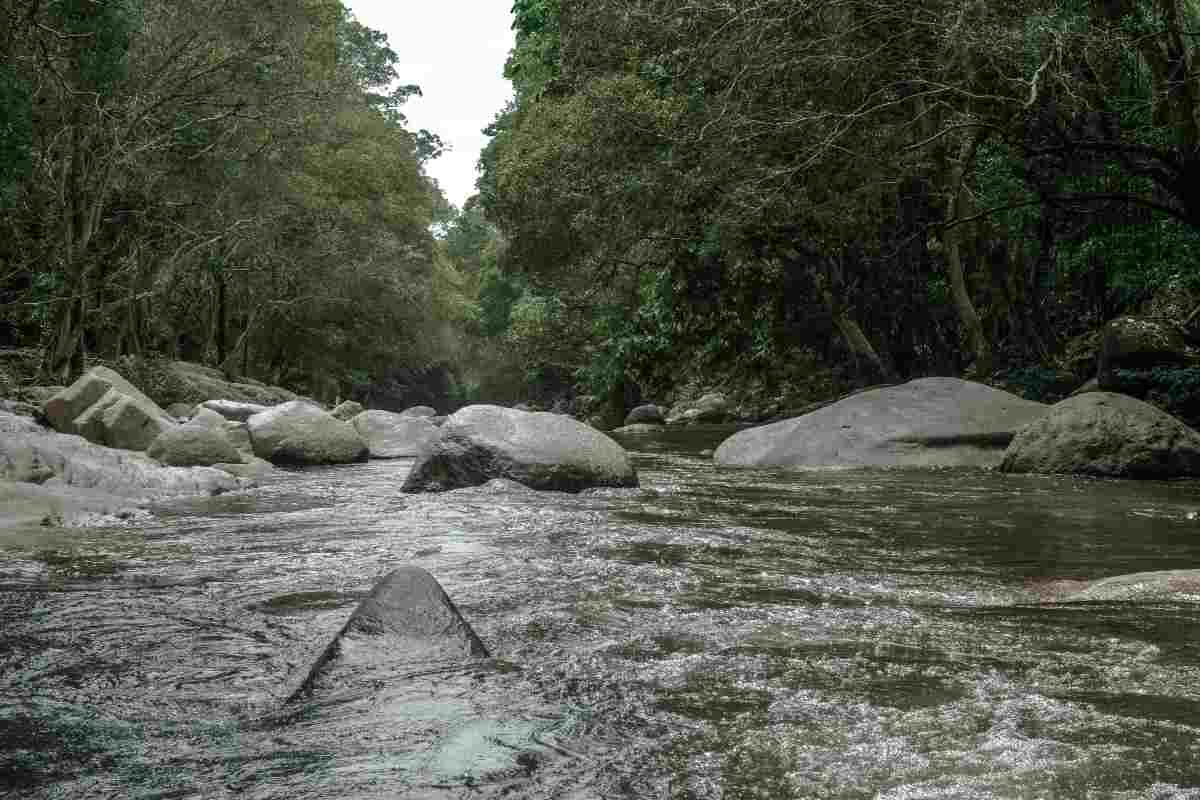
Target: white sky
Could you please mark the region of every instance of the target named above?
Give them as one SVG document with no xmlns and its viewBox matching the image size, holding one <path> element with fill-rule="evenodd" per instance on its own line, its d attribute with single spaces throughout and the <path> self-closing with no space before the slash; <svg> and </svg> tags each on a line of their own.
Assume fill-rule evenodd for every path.
<svg viewBox="0 0 1200 800">
<path fill-rule="evenodd" d="M 449 200 L 460 209 L 466 198 L 475 193 L 475 163 L 487 139 L 481 131 L 512 96 L 512 85 L 500 74 L 513 41 L 509 0 L 343 0 L 360 24 L 384 32 L 399 58 L 397 68 L 401 83 L 419 84 L 424 97 L 412 97 L 402 108 L 412 130 L 424 128 L 436 133 L 449 147 L 446 153 L 426 165 L 427 172 L 436 179 Z"/>
</svg>

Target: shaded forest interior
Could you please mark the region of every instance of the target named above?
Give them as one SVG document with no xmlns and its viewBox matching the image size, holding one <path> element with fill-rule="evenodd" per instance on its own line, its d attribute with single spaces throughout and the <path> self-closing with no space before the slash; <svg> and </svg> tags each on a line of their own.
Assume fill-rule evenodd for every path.
<svg viewBox="0 0 1200 800">
<path fill-rule="evenodd" d="M 0 36 L 0 347 L 36 348 L 42 382 L 63 383 L 95 359 L 129 365 L 174 358 L 195 361 L 327 399 L 409 392 L 411 402 L 552 401 L 586 394 L 622 408 L 640 395 L 666 402 L 685 392 L 719 387 L 781 410 L 858 386 L 931 374 L 972 376 L 1041 399 L 1060 395 L 1094 374 L 1098 330 L 1120 314 L 1151 316 L 1191 338 L 1200 306 L 1200 3 L 1195 0 L 935 0 L 749 0 L 735 4 L 710 0 L 515 0 L 516 42 L 505 69 L 516 95 L 488 129 L 477 194 L 455 209 L 425 171 L 444 146 L 434 133 L 410 128 L 402 106 L 420 87 L 404 84 L 385 36 L 358 23 L 339 0 L 201 3 L 190 0 L 1 0 Z M 1200 368 L 1187 356 L 1143 381 L 1141 392 L 1183 409 L 1200 383 Z"/>
</svg>

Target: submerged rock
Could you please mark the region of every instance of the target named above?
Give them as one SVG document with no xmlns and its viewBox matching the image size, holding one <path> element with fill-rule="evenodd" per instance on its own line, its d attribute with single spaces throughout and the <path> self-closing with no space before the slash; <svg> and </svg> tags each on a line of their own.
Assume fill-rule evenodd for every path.
<svg viewBox="0 0 1200 800">
<path fill-rule="evenodd" d="M 1000 470 L 1013 473 L 1074 474 L 1104 477 L 1145 478 L 1159 479 L 1200 475 L 1200 434 L 1173 417 L 1144 402 L 1128 396 L 1104 392 L 1089 392 L 1065 400 L 1051 407 L 1047 414 L 1021 430 L 1007 449 Z"/>
<path fill-rule="evenodd" d="M 1182 569 L 1136 573 L 1116 576 L 1094 582 L 1081 591 L 1069 595 L 1061 600 L 1066 602 L 1077 601 L 1103 601 L 1107 602 L 1181 600 L 1200 602 L 1200 569 Z"/>
<path fill-rule="evenodd" d="M 612 433 L 620 435 L 645 435 L 657 433 L 666 430 L 665 425 L 661 424 L 641 423 L 633 423 L 614 429 Z"/>
<path fill-rule="evenodd" d="M 347 463 L 366 460 L 368 453 L 367 447 L 352 424 L 338 420 L 320 408 L 304 401 L 291 401 L 253 415 L 247 421 L 254 454 L 275 464 L 328 464 Z"/>
<path fill-rule="evenodd" d="M 898 385 L 863 392 L 795 418 L 742 431 L 723 441 L 713 456 L 719 465 L 754 467 L 968 466 L 995 467 L 1001 462 L 1006 447 L 1019 429 L 1044 415 L 1049 407 L 979 383 L 950 378 L 925 378 Z"/>
<path fill-rule="evenodd" d="M 417 416 L 378 410 L 368 410 L 356 415 L 350 421 L 368 446 L 371 458 L 396 458 L 417 456 L 422 450 L 438 433 L 438 427 L 426 416 Z"/>
<path fill-rule="evenodd" d="M 637 486 L 636 472 L 625 450 L 609 437 L 569 417 L 548 413 L 526 412 L 489 405 L 474 405 L 458 411 L 446 421 L 418 458 L 402 487 L 405 492 L 440 491 L 482 484 L 493 478 L 507 478 L 536 489 L 575 491 L 594 486 Z"/>
</svg>

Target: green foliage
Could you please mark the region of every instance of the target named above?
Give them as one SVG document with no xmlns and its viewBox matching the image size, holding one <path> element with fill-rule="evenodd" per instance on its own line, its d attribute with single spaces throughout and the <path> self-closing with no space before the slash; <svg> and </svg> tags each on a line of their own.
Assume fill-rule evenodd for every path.
<svg viewBox="0 0 1200 800">
<path fill-rule="evenodd" d="M 1148 370 L 1113 370 L 1111 389 L 1126 394 L 1144 399 L 1158 406 L 1169 413 L 1180 418 L 1194 427 L 1200 420 L 1200 368 L 1190 367 L 1159 366 Z"/>
<path fill-rule="evenodd" d="M 524 296 L 526 291 L 523 281 L 513 276 L 508 275 L 497 268 L 492 267 L 485 270 L 481 277 L 477 299 L 481 332 L 487 337 L 498 337 L 507 333 L 514 320 L 514 308 Z M 517 318 L 519 323 L 522 315 L 529 316 L 535 307 L 540 312 L 544 306 L 532 306 L 528 302 L 521 308 Z"/>
</svg>

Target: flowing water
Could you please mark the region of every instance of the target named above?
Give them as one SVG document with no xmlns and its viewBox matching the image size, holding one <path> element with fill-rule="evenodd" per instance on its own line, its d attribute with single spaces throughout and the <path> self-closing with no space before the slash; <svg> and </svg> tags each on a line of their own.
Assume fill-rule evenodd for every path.
<svg viewBox="0 0 1200 800">
<path fill-rule="evenodd" d="M 729 430 L 703 429 L 632 441 L 643 488 L 568 495 L 492 486 L 437 495 L 401 495 L 408 460 L 299 471 L 263 489 L 168 505 L 119 529 L 0 532 L 0 796 L 26 798 L 697 798 L 1200 798 L 1200 747 L 1200 606 L 1184 603 L 1056 603 L 1077 582 L 1133 571 L 1200 566 L 1200 482 L 1140 483 L 1009 476 L 973 471 L 744 471 L 719 469 L 700 455 Z M 421 565 L 437 577 L 493 653 L 490 660 L 397 672 L 386 658 L 335 668 L 290 701 L 312 661 L 380 575 L 405 562 Z"/>
</svg>

